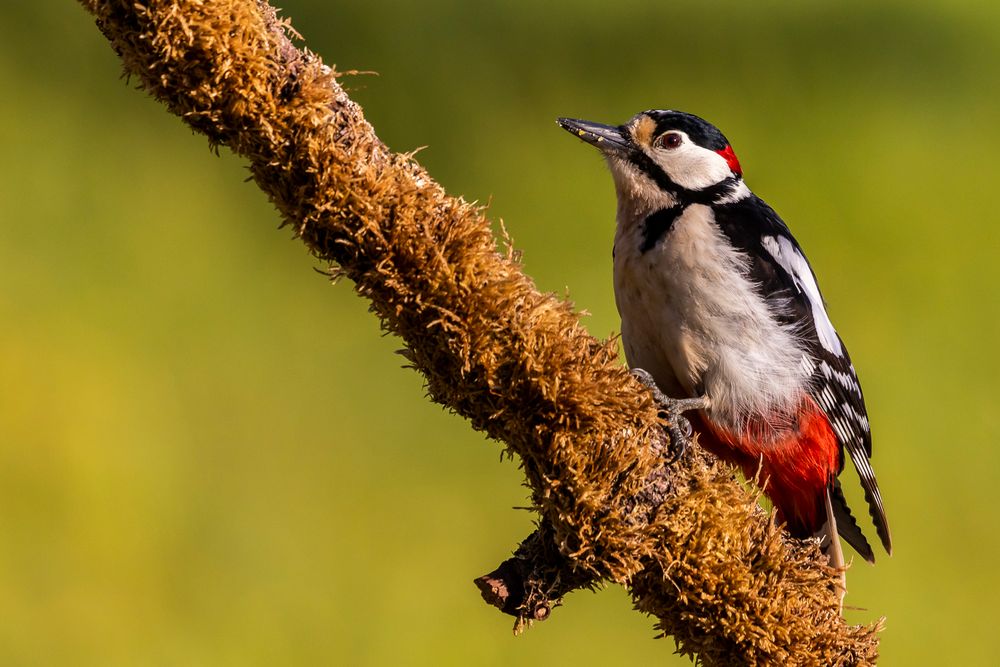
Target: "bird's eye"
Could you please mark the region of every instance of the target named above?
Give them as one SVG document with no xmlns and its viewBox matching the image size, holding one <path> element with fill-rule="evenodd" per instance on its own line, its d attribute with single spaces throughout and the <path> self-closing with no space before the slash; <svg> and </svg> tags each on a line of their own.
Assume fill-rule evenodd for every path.
<svg viewBox="0 0 1000 667">
<path fill-rule="evenodd" d="M 656 143 L 657 147 L 668 149 L 674 149 L 680 146 L 683 142 L 683 138 L 681 134 L 677 132 L 667 132 L 657 138 Z"/>
</svg>

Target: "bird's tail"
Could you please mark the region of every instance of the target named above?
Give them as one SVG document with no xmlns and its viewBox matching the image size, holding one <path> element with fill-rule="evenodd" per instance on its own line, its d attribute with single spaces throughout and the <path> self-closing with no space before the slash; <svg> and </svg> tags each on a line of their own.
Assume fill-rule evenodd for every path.
<svg viewBox="0 0 1000 667">
<path fill-rule="evenodd" d="M 820 546 L 832 566 L 839 571 L 838 594 L 841 610 L 843 609 L 843 600 L 846 593 L 846 565 L 838 531 L 837 517 L 835 513 L 831 495 L 833 488 L 833 483 L 824 491 L 824 503 L 826 520 L 815 535 L 821 538 Z"/>
</svg>

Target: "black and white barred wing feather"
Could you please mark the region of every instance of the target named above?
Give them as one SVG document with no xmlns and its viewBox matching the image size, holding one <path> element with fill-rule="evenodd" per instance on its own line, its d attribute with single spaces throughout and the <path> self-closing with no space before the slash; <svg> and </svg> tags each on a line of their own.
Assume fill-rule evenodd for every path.
<svg viewBox="0 0 1000 667">
<path fill-rule="evenodd" d="M 887 552 L 891 553 L 891 538 L 876 478 L 870 463 L 872 448 L 872 438 L 863 396 L 853 365 L 845 348 L 841 356 L 825 355 L 821 357 L 814 374 L 812 395 L 826 414 L 842 447 L 847 451 L 858 473 L 873 522 L 879 537 Z M 839 525 L 842 515 L 849 512 L 838 480 L 835 485 L 832 501 Z M 868 554 L 858 550 L 866 559 L 872 561 L 874 557 L 869 547 Z M 847 531 L 842 529 L 841 534 L 851 542 Z"/>
</svg>

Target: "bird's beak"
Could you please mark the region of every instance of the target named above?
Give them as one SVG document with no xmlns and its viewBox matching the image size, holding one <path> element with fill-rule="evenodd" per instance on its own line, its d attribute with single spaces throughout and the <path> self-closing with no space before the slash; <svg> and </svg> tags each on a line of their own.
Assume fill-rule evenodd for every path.
<svg viewBox="0 0 1000 667">
<path fill-rule="evenodd" d="M 598 148 L 604 155 L 625 157 L 632 152 L 632 146 L 627 136 L 623 134 L 621 128 L 589 121 L 566 118 L 558 118 L 557 122 L 559 126 L 577 136 L 584 141 Z"/>
</svg>

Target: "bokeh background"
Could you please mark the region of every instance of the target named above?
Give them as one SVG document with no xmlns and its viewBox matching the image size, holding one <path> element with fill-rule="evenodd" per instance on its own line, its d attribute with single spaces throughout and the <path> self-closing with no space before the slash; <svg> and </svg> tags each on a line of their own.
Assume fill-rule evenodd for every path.
<svg viewBox="0 0 1000 667">
<path fill-rule="evenodd" d="M 532 526 L 518 469 L 463 421 L 425 400 L 420 377 L 407 369 L 349 284 L 329 286 L 232 155 L 213 156 L 203 140 L 119 78 L 119 63 L 85 11 L 69 0 L 6 5 L 0 33 L 0 665 L 400 665 L 685 664 L 617 588 L 572 595 L 552 619 L 514 640 L 508 619 L 482 603 L 470 580 L 502 560 Z M 612 188 L 598 155 L 555 127 L 559 114 L 619 123 L 645 107 L 673 107 L 695 112 L 717 123 L 734 143 L 751 186 L 784 215 L 811 256 L 836 323 L 856 359 L 874 425 L 875 461 L 895 537 L 896 555 L 850 571 L 849 620 L 863 623 L 887 615 L 882 664 L 997 664 L 1000 438 L 997 176 L 1000 50 L 1000 5 L 990 0 L 787 2 L 504 2 L 338 3 L 286 0 L 280 4 L 313 49 L 341 68 L 379 72 L 346 80 L 382 137 L 398 151 L 427 146 L 419 158 L 452 193 L 490 203 L 493 217 L 504 220 L 540 287 L 571 296 L 594 334 L 605 337 L 618 329 L 611 287 Z"/>
</svg>

